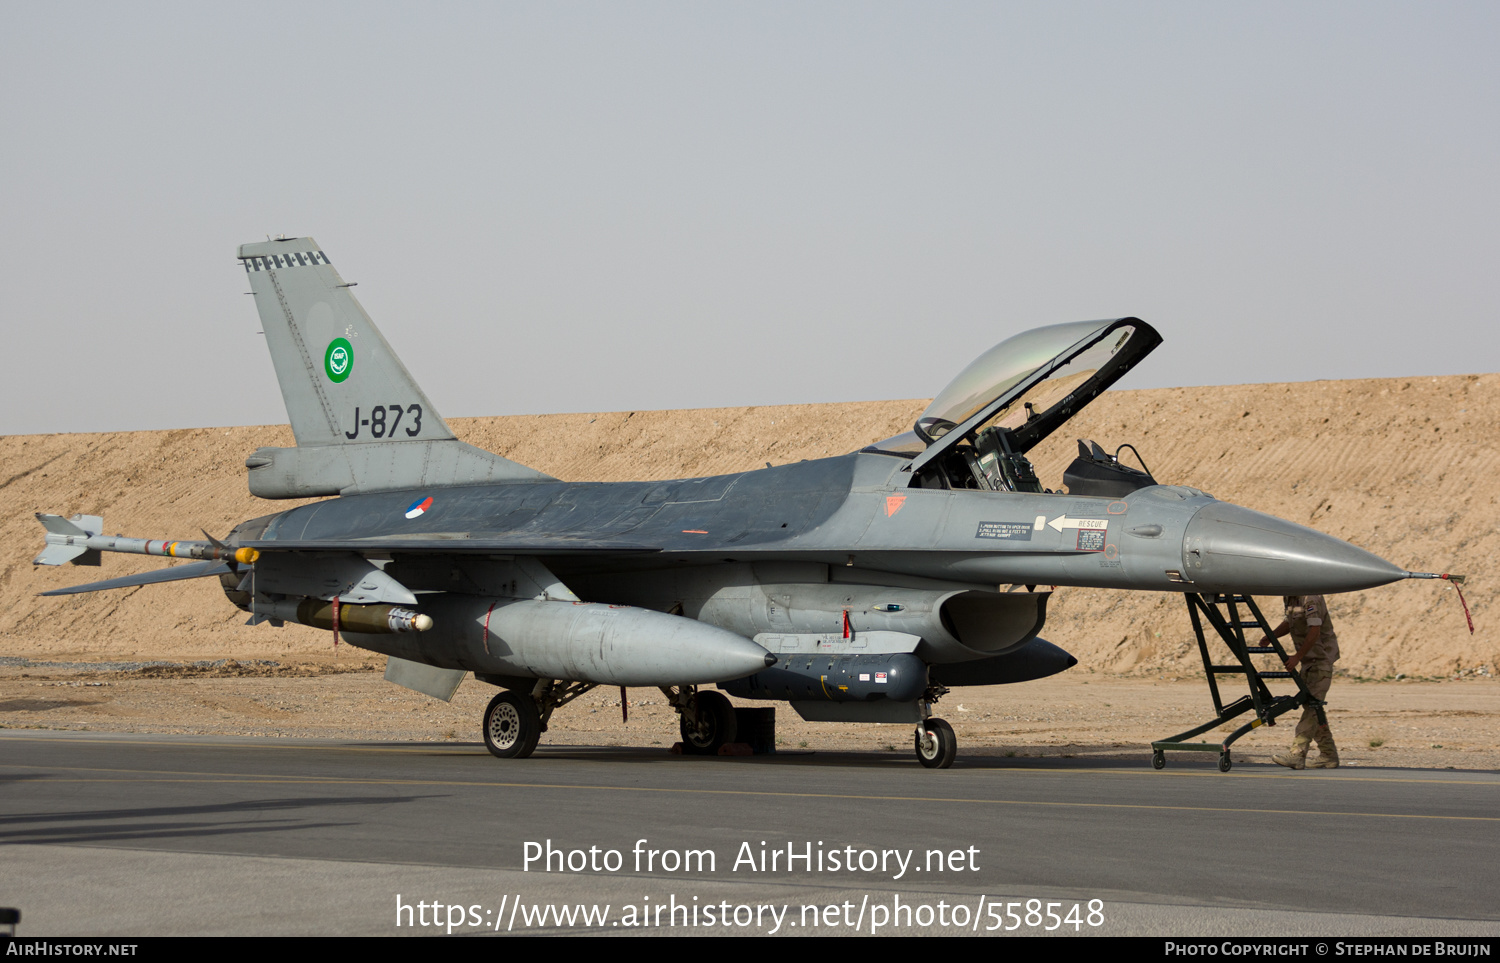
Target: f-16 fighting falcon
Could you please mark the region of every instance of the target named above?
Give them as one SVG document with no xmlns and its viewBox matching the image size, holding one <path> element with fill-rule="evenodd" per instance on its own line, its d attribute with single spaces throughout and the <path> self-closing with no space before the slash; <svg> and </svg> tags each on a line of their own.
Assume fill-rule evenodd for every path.
<svg viewBox="0 0 1500 963">
<path fill-rule="evenodd" d="M 1077 660 L 1041 637 L 1050 586 L 1249 596 L 1334 594 L 1419 576 L 1334 537 L 1155 479 L 1086 441 L 1054 490 L 1037 477 L 1026 455 L 1162 342 L 1154 328 L 1134 317 L 1060 324 L 1017 333 L 976 358 L 936 397 L 910 431 L 845 455 L 730 475 L 661 482 L 566 482 L 458 441 L 312 238 L 283 238 L 240 246 L 297 445 L 258 449 L 247 458 L 249 490 L 264 499 L 327 498 L 241 523 L 222 539 L 162 541 L 106 536 L 100 517 L 40 515 L 48 542 L 37 564 L 98 564 L 101 551 L 197 559 L 165 570 L 56 590 L 62 594 L 213 576 L 253 623 L 314 625 L 388 657 L 388 680 L 448 700 L 468 673 L 498 689 L 481 722 L 488 749 L 504 759 L 531 755 L 553 711 L 595 686 L 658 687 L 678 712 L 684 752 L 712 753 L 736 738 L 736 710 L 716 688 L 743 699 L 785 701 L 806 720 L 910 724 L 919 761 L 932 769 L 952 764 L 957 740 L 933 707 L 952 688 L 1028 681 L 1066 670 Z"/>
</svg>

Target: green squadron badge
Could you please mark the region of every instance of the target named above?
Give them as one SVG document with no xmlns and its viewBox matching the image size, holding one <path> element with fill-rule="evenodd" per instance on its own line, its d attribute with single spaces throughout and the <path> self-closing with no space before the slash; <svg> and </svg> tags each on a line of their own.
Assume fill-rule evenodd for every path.
<svg viewBox="0 0 1500 963">
<path fill-rule="evenodd" d="M 341 383 L 348 378 L 352 370 L 353 356 L 352 347 L 349 341 L 344 338 L 340 337 L 334 339 L 329 343 L 325 355 L 325 370 L 331 381 L 335 383 Z"/>
</svg>

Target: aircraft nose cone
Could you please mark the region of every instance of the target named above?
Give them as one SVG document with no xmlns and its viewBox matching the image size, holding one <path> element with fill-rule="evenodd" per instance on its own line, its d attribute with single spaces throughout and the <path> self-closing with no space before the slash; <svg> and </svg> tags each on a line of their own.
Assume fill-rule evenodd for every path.
<svg viewBox="0 0 1500 963">
<path fill-rule="evenodd" d="M 1345 541 L 1275 517 L 1227 503 L 1215 502 L 1197 512 L 1186 527 L 1183 547 L 1184 575 L 1201 591 L 1272 595 L 1327 594 L 1362 590 L 1405 578 L 1404 569 Z"/>
</svg>

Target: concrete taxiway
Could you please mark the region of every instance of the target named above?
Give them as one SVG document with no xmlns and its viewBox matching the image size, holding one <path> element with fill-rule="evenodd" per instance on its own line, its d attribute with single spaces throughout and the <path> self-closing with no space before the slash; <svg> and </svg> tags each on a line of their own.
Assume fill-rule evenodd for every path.
<svg viewBox="0 0 1500 963">
<path fill-rule="evenodd" d="M 0 733 L 0 904 L 23 910 L 19 935 L 382 934 L 446 932 L 460 906 L 455 933 L 519 932 L 850 935 L 869 932 L 884 911 L 883 932 L 1156 935 L 1362 935 L 1493 936 L 1500 931 L 1500 773 L 1358 769 L 1298 772 L 1242 764 L 1221 775 L 1210 757 L 1177 757 L 1160 773 L 1147 760 L 1104 766 L 1074 760 L 964 757 L 949 771 L 922 770 L 910 756 L 819 752 L 747 758 L 673 757 L 661 750 L 542 746 L 531 760 L 499 761 L 474 744 L 389 744 L 14 731 Z M 525 866 L 526 843 L 548 844 L 575 857 Z M 590 907 L 593 916 L 540 917 L 540 906 Z"/>
</svg>

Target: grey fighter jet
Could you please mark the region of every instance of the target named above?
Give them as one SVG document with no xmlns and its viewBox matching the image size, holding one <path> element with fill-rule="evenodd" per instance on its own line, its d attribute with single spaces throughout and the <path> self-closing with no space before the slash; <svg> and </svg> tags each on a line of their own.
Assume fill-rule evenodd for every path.
<svg viewBox="0 0 1500 963">
<path fill-rule="evenodd" d="M 96 516 L 39 515 L 48 532 L 38 564 L 98 563 L 100 552 L 119 551 L 198 559 L 163 571 L 56 590 L 58 594 L 213 576 L 253 623 L 299 623 L 333 630 L 352 644 L 389 656 L 387 679 L 448 700 L 468 673 L 499 690 L 483 715 L 483 739 L 497 757 L 529 756 L 554 710 L 596 685 L 659 687 L 678 711 L 684 752 L 710 753 L 736 738 L 736 713 L 717 688 L 744 699 L 788 702 L 806 720 L 911 724 L 920 763 L 946 768 L 957 751 L 952 728 L 932 714 L 935 703 L 952 688 L 1026 681 L 1062 671 L 1077 661 L 1041 636 L 1050 585 L 1184 593 L 1327 594 L 1376 587 L 1414 574 L 1336 538 L 1155 479 L 1088 442 L 1053 490 L 1037 477 L 1026 454 L 1145 357 L 1162 338 L 1136 317 L 1068 323 L 1018 333 L 978 357 L 941 392 L 910 431 L 847 455 L 716 477 L 629 483 L 564 482 L 457 440 L 313 239 L 291 237 L 239 247 L 297 441 L 293 448 L 261 448 L 247 458 L 249 488 L 260 498 L 328 498 L 240 523 L 222 539 L 158 541 L 105 536 Z"/>
</svg>

